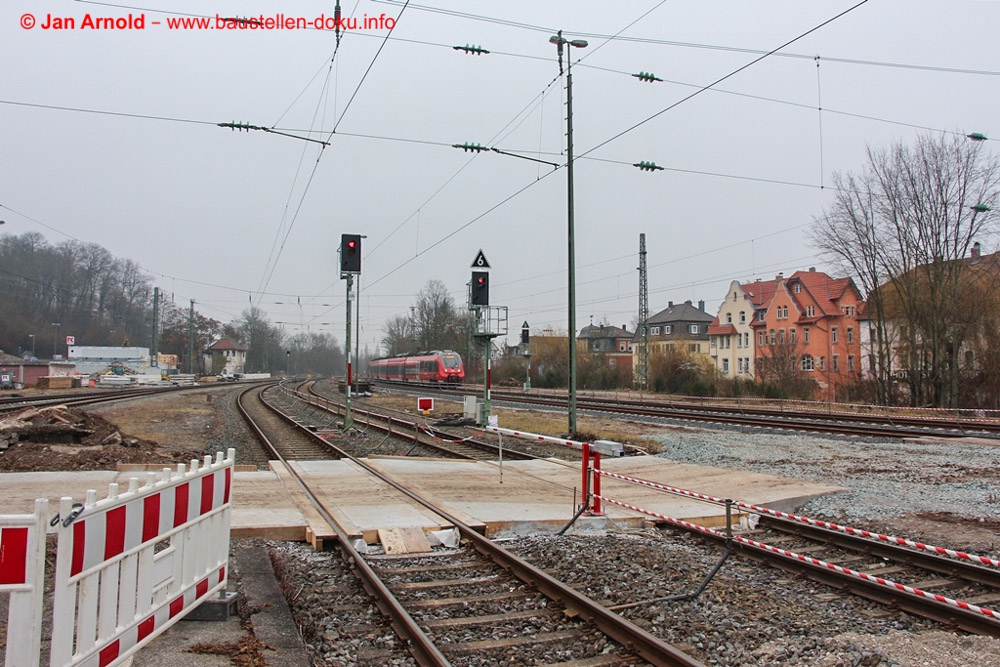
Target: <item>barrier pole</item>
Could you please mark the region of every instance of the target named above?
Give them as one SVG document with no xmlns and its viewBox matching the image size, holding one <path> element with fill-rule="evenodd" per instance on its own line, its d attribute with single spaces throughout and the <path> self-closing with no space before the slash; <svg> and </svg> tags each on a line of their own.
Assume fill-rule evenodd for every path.
<svg viewBox="0 0 1000 667">
<path fill-rule="evenodd" d="M 590 498 L 589 492 L 590 488 L 589 478 L 590 474 L 590 447 L 589 443 L 582 443 L 582 478 L 583 500 L 584 506 L 589 508 Z"/>
<path fill-rule="evenodd" d="M 593 505 L 592 509 L 593 513 L 598 515 L 602 514 L 600 497 L 601 489 L 601 476 L 592 473 L 593 485 Z M 592 453 L 593 469 L 600 469 L 601 455 L 599 451 L 595 451 Z"/>
</svg>

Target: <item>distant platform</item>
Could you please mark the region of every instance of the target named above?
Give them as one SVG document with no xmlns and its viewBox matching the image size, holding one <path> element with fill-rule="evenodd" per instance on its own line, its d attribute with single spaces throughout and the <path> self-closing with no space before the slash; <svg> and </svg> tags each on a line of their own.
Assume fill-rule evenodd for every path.
<svg viewBox="0 0 1000 667">
<path fill-rule="evenodd" d="M 552 459 L 501 463 L 403 457 L 367 458 L 372 466 L 490 537 L 553 532 L 567 524 L 581 504 L 581 464 Z M 351 461 L 308 461 L 292 463 L 323 501 L 345 534 L 372 544 L 378 541 L 378 530 L 419 528 L 426 532 L 449 527 L 440 518 L 390 485 L 373 478 Z M 608 471 L 708 495 L 741 501 L 787 511 L 815 497 L 844 490 L 840 487 L 777 476 L 681 463 L 658 457 L 603 458 L 601 467 Z M 283 465 L 273 461 L 269 472 L 237 467 L 234 475 L 232 536 L 319 542 L 331 532 L 316 512 L 308 507 L 301 490 Z M 0 474 L 3 513 L 31 513 L 35 498 L 47 497 L 56 508 L 60 497 L 69 496 L 82 501 L 88 489 L 96 489 L 99 498 L 106 497 L 108 484 L 116 482 L 126 489 L 129 478 L 143 475 L 134 469 L 102 472 L 48 472 Z M 723 507 L 603 477 L 601 494 L 663 515 L 711 526 L 725 525 Z M 604 516 L 586 517 L 573 528 L 579 530 L 608 527 L 638 528 L 654 520 L 650 517 L 615 505 L 604 505 Z"/>
</svg>

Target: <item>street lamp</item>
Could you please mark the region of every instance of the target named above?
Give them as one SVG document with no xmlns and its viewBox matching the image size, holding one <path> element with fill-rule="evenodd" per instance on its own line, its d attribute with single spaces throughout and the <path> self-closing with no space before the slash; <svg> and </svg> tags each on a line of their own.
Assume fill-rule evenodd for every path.
<svg viewBox="0 0 1000 667">
<path fill-rule="evenodd" d="M 568 241 L 568 324 L 569 333 L 568 422 L 569 433 L 571 438 L 576 431 L 576 363 L 575 272 L 574 205 L 573 170 L 572 82 L 571 73 L 572 58 L 568 58 L 565 72 L 567 96 L 566 100 L 567 114 L 567 207 Z M 589 43 L 584 40 L 565 40 L 560 29 L 557 35 L 550 37 L 549 41 L 557 46 L 560 74 L 563 74 L 563 55 L 564 45 L 580 48 L 585 48 Z"/>
<path fill-rule="evenodd" d="M 53 339 L 53 361 L 57 352 L 57 343 L 58 327 L 62 325 L 59 323 L 51 323 L 54 328 Z"/>
<path fill-rule="evenodd" d="M 34 334 L 30 334 L 28 335 L 32 342 L 32 356 L 33 360 L 36 357 L 35 352 L 35 336 Z"/>
</svg>

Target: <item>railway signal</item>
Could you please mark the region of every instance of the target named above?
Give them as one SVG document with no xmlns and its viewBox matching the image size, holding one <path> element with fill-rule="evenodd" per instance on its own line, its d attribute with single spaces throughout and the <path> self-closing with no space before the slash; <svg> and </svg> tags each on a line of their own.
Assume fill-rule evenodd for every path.
<svg viewBox="0 0 1000 667">
<path fill-rule="evenodd" d="M 342 234 L 341 251 L 341 273 L 361 273 L 361 235 L 355 234 Z"/>
<path fill-rule="evenodd" d="M 471 304 L 475 306 L 489 306 L 489 273 L 484 271 L 474 271 L 472 274 L 471 299 Z"/>
</svg>

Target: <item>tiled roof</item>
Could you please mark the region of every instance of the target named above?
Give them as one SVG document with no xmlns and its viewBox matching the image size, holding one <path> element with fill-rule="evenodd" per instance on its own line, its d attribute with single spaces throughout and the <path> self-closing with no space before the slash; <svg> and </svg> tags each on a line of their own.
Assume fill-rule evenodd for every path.
<svg viewBox="0 0 1000 667">
<path fill-rule="evenodd" d="M 607 325 L 601 326 L 589 325 L 580 330 L 578 338 L 582 339 L 597 338 L 603 339 L 606 338 L 628 338 L 632 337 L 633 333 L 618 327 Z"/>
<path fill-rule="evenodd" d="M 679 322 L 702 323 L 709 323 L 713 321 L 715 317 L 692 305 L 690 301 L 680 304 L 674 304 L 650 317 L 648 321 L 649 325 L 655 325 L 675 323 Z"/>
<path fill-rule="evenodd" d="M 248 349 L 246 348 L 235 344 L 227 338 L 222 338 L 207 349 L 214 351 L 219 350 L 228 350 L 245 351 Z"/>
<path fill-rule="evenodd" d="M 761 280 L 740 285 L 747 299 L 752 303 L 755 308 L 763 308 L 768 305 L 776 292 L 779 280 L 773 280 L 765 281 Z"/>
<path fill-rule="evenodd" d="M 709 326 L 707 333 L 710 335 L 724 335 L 737 333 L 735 326 L 731 324 L 721 325 L 714 323 Z"/>
</svg>

